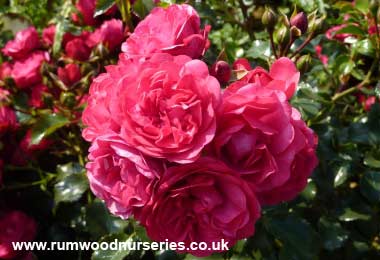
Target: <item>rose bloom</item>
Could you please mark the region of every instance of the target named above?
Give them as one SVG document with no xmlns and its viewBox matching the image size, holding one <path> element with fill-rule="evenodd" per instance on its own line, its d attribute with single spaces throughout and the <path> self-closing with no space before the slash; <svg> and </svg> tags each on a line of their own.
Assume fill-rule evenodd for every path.
<svg viewBox="0 0 380 260">
<path fill-rule="evenodd" d="M 106 21 L 102 24 L 100 28 L 96 29 L 90 36 L 88 41 L 88 45 L 92 48 L 101 43 L 107 47 L 110 51 L 114 51 L 117 47 L 120 47 L 120 45 L 124 39 L 123 25 L 121 20 L 113 19 L 112 20 Z"/>
<path fill-rule="evenodd" d="M 79 14 L 74 14 L 73 13 L 72 18 L 74 22 L 79 23 L 81 20 L 85 25 L 89 25 L 92 26 L 97 25 L 99 20 L 96 18 L 94 18 L 94 15 L 96 7 L 97 0 L 78 0 L 75 6 L 76 6 L 77 9 Z M 115 5 L 109 9 L 104 15 L 107 16 L 113 17 L 117 11 L 117 6 Z M 131 5 L 134 1 L 135 0 L 129 2 L 131 2 Z"/>
<path fill-rule="evenodd" d="M 235 70 L 248 70 L 248 71 L 252 69 L 250 64 L 248 60 L 244 58 L 240 58 L 238 59 L 234 62 L 232 67 L 234 71 Z"/>
<path fill-rule="evenodd" d="M 0 105 L 0 136 L 2 135 L 9 130 L 11 130 L 17 128 L 18 125 L 16 115 L 13 109 L 3 105 Z"/>
<path fill-rule="evenodd" d="M 87 44 L 88 35 L 89 35 L 87 32 L 83 32 L 81 36 L 73 38 L 73 39 L 67 41 L 65 45 L 65 51 L 68 57 L 80 61 L 86 61 L 89 57 L 91 53 L 91 49 Z"/>
<path fill-rule="evenodd" d="M 187 56 L 172 56 L 168 54 L 155 54 L 149 61 L 137 60 L 121 60 L 117 66 L 111 66 L 107 68 L 108 76 L 102 76 L 100 81 L 95 80 L 95 88 L 99 88 L 98 83 L 117 87 L 102 87 L 103 91 L 96 91 L 90 90 L 89 111 L 84 111 L 83 122 L 88 125 L 93 132 L 99 129 L 101 134 L 105 125 L 111 124 L 111 128 L 116 131 L 115 122 L 119 125 L 120 134 L 129 145 L 152 157 L 164 158 L 172 162 L 185 163 L 192 162 L 198 158 L 204 146 L 210 142 L 214 137 L 216 126 L 215 114 L 221 103 L 221 93 L 220 86 L 217 80 L 209 74 L 207 65 L 199 60 L 192 60 Z M 86 131 L 84 132 L 84 138 L 91 139 Z M 109 114 L 113 119 L 108 119 Z"/>
<path fill-rule="evenodd" d="M 7 62 L 3 62 L 0 66 L 0 80 L 4 80 L 6 78 L 11 76 L 12 68 L 13 67 L 11 63 Z"/>
<path fill-rule="evenodd" d="M 56 26 L 54 24 L 49 26 L 48 27 L 43 29 L 42 36 L 42 41 L 46 46 L 50 46 L 53 45 L 54 41 L 55 35 Z"/>
<path fill-rule="evenodd" d="M 80 80 L 81 78 L 81 73 L 79 65 L 74 63 L 69 63 L 71 64 L 66 64 L 64 68 L 60 67 L 57 71 L 58 77 L 66 86 L 70 86 L 74 84 Z"/>
<path fill-rule="evenodd" d="M 163 52 L 175 55 L 187 55 L 193 58 L 198 58 L 202 56 L 209 46 L 209 42 L 207 36 L 210 26 L 203 30 L 200 29 L 200 19 L 196 11 L 189 5 L 184 4 L 178 5 L 173 4 L 167 8 L 154 8 L 151 12 L 144 20 L 140 22 L 134 31 L 122 46 L 122 50 L 125 54 L 126 58 L 136 57 L 148 57 L 153 53 Z"/>
<path fill-rule="evenodd" d="M 284 92 L 289 100 L 295 93 L 300 76 L 300 74 L 293 62 L 289 58 L 282 57 L 275 61 L 272 65 L 269 72 L 262 68 L 258 67 L 250 71 L 240 80 L 230 86 L 230 88 L 238 88 L 243 85 L 247 83 L 256 83 L 263 87 L 270 89 L 278 90 Z"/>
<path fill-rule="evenodd" d="M 2 50 L 3 54 L 7 56 L 9 56 L 15 59 L 20 59 L 24 58 L 32 51 L 38 48 L 40 45 L 38 33 L 34 27 L 28 27 L 28 28 L 18 32 L 16 35 L 14 40 L 8 41 L 4 48 Z"/>
<path fill-rule="evenodd" d="M 12 242 L 25 242 L 32 241 L 36 235 L 36 231 L 37 227 L 35 221 L 31 218 L 20 211 L 11 211 L 0 216 L 0 259 L 12 259 L 21 253 L 18 251 L 14 251 L 12 246 Z"/>
<path fill-rule="evenodd" d="M 351 35 L 353 34 L 345 33 L 336 33 L 339 31 L 344 28 L 348 26 L 347 24 L 342 24 L 340 25 L 334 26 L 327 30 L 325 34 L 326 38 L 330 40 L 334 40 L 342 42 L 344 42 L 346 38 L 353 36 Z"/>
<path fill-rule="evenodd" d="M 41 82 L 42 80 L 41 70 L 41 66 L 44 62 L 49 60 L 49 54 L 46 52 L 38 51 L 33 53 L 28 57 L 24 59 L 15 62 L 11 75 L 15 82 L 18 88 L 25 88 L 33 86 L 33 85 Z"/>
<path fill-rule="evenodd" d="M 107 206 L 112 213 L 126 219 L 132 215 L 138 217 L 143 207 L 149 201 L 156 182 L 158 181 L 163 170 L 163 165 L 158 160 L 147 157 L 137 150 L 127 145 L 119 136 L 112 135 L 104 135 L 96 139 L 92 144 L 89 151 L 89 158 L 90 162 L 86 165 L 88 171 L 87 174 L 90 184 L 91 189 L 97 197 L 105 201 Z"/>
<path fill-rule="evenodd" d="M 317 141 L 313 131 L 306 126 L 297 110 L 290 106 L 284 93 L 280 91 L 270 89 L 263 87 L 258 83 L 249 83 L 237 87 L 233 85 L 225 90 L 223 97 L 223 109 L 219 118 L 217 133 L 210 147 L 215 156 L 226 162 L 229 166 L 241 174 L 242 178 L 251 184 L 262 204 L 269 205 L 293 199 L 306 185 L 308 178 L 317 164 L 317 159 L 315 152 Z"/>
<path fill-rule="evenodd" d="M 28 102 L 29 106 L 31 106 L 35 108 L 41 108 L 44 106 L 43 97 L 43 93 L 48 93 L 49 91 L 48 87 L 42 84 L 38 84 L 30 88 L 29 98 Z"/>
<path fill-rule="evenodd" d="M 145 226 L 149 237 L 157 241 L 184 242 L 187 248 L 193 242 L 206 242 L 210 248 L 212 243 L 223 239 L 228 242 L 228 246 L 232 247 L 237 240 L 251 236 L 254 232 L 254 225 L 260 214 L 260 206 L 254 194 L 248 185 L 235 172 L 218 160 L 202 157 L 199 161 L 169 168 L 160 181 L 152 200 L 144 209 L 140 219 L 141 223 Z M 212 251 L 193 251 L 183 250 L 197 256 L 211 255 Z"/>
</svg>

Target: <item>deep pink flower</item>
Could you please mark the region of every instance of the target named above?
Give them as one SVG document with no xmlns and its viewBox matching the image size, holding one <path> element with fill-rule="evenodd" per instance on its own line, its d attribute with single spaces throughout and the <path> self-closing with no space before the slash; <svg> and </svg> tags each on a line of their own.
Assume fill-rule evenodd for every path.
<svg viewBox="0 0 380 260">
<path fill-rule="evenodd" d="M 238 59 L 234 62 L 232 68 L 233 66 L 233 70 L 246 70 L 248 71 L 252 69 L 250 64 L 248 60 L 244 58 L 240 58 Z"/>
<path fill-rule="evenodd" d="M 73 21 L 77 23 L 83 22 L 86 26 L 87 25 L 93 26 L 98 24 L 99 20 L 100 19 L 94 18 L 97 0 L 78 0 L 75 6 L 76 6 L 77 10 L 78 10 L 78 14 L 73 14 L 72 17 Z M 118 10 L 116 5 L 113 6 L 103 15 L 112 17 L 117 11 Z M 129 1 L 132 3 L 135 1 Z"/>
<path fill-rule="evenodd" d="M 28 102 L 29 106 L 35 107 L 36 108 L 40 108 L 44 106 L 43 95 L 43 93 L 48 93 L 48 87 L 42 84 L 37 84 L 30 89 L 30 96 Z"/>
<path fill-rule="evenodd" d="M 137 150 L 129 146 L 119 137 L 115 135 L 103 135 L 94 141 L 89 151 L 89 158 L 90 162 L 86 165 L 88 171 L 87 175 L 89 180 L 91 189 L 97 197 L 104 200 L 111 213 L 119 216 L 125 219 L 133 215 L 137 217 L 146 203 L 150 200 L 154 186 L 159 179 L 164 168 L 162 164 L 156 160 L 147 157 Z"/>
<path fill-rule="evenodd" d="M 315 48 L 316 53 L 318 58 L 319 58 L 323 65 L 327 65 L 328 63 L 328 59 L 327 55 L 323 55 L 322 52 L 322 46 L 320 45 L 316 45 Z"/>
<path fill-rule="evenodd" d="M 289 58 L 282 57 L 274 62 L 271 67 L 269 72 L 260 67 L 256 67 L 256 68 L 248 72 L 248 74 L 239 81 L 232 84 L 229 89 L 238 88 L 243 85 L 247 83 L 254 83 L 258 84 L 263 87 L 270 89 L 279 90 L 285 93 L 289 100 L 294 94 L 296 90 L 300 75 L 300 74 L 293 62 Z"/>
<path fill-rule="evenodd" d="M 11 63 L 7 62 L 3 62 L 0 66 L 0 80 L 4 80 L 6 78 L 11 76 L 12 69 L 13 65 Z"/>
<path fill-rule="evenodd" d="M 18 125 L 16 115 L 14 111 L 14 110 L 7 106 L 1 105 L 0 103 L 0 136 L 4 134 L 6 132 L 10 130 L 16 129 Z"/>
<path fill-rule="evenodd" d="M 55 35 L 56 26 L 54 25 L 55 24 L 51 25 L 46 28 L 44 28 L 42 35 L 42 41 L 45 45 L 49 46 L 53 45 L 54 41 Z"/>
<path fill-rule="evenodd" d="M 342 24 L 340 25 L 334 26 L 327 30 L 325 34 L 326 38 L 332 40 L 336 40 L 342 42 L 344 42 L 346 38 L 353 36 L 351 35 L 353 34 L 345 33 L 339 33 L 337 32 L 344 28 L 348 26 L 348 24 Z"/>
<path fill-rule="evenodd" d="M 364 110 L 368 112 L 369 111 L 371 110 L 372 105 L 376 103 L 376 97 L 374 96 L 366 97 L 366 96 L 362 94 L 361 93 L 358 97 L 360 103 L 362 103 Z"/>
<path fill-rule="evenodd" d="M 90 90 L 89 106 L 83 114 L 83 122 L 91 129 L 82 133 L 86 139 L 92 139 L 88 132 L 97 132 L 97 128 L 101 133 L 105 131 L 104 126 L 111 124 L 108 129 L 116 129 L 115 124 L 119 126 L 120 134 L 129 145 L 152 157 L 165 158 L 173 162 L 185 163 L 194 161 L 199 157 L 203 147 L 211 141 L 215 133 L 216 125 L 215 115 L 221 101 L 220 85 L 216 79 L 209 75 L 207 65 L 199 60 L 192 60 L 187 56 L 172 56 L 168 54 L 155 54 L 148 61 L 138 60 L 123 60 L 116 66 L 107 67 L 108 74 L 101 76 L 100 80 L 95 82 L 95 87 L 101 91 Z M 106 85 L 112 87 L 99 87 L 98 84 Z"/>
<path fill-rule="evenodd" d="M 0 258 L 5 259 L 11 259 L 17 256 L 21 251 L 15 251 L 12 246 L 12 242 L 26 242 L 31 241 L 35 238 L 37 226 L 34 220 L 20 211 L 12 211 L 0 216 Z"/>
<path fill-rule="evenodd" d="M 20 59 L 24 58 L 31 52 L 39 47 L 40 45 L 38 33 L 34 27 L 28 27 L 28 28 L 18 32 L 15 37 L 15 39 L 8 42 L 2 50 L 3 54 L 7 56 L 9 56 L 15 59 Z"/>
<path fill-rule="evenodd" d="M 169 53 L 173 55 L 187 55 L 193 58 L 198 58 L 202 56 L 209 46 L 209 42 L 207 38 L 210 27 L 208 27 L 204 30 L 200 30 L 200 19 L 196 11 L 190 6 L 185 4 L 179 5 L 174 4 L 166 8 L 155 7 L 144 20 L 139 23 L 135 30 L 122 46 L 122 50 L 125 54 L 126 58 L 139 57 L 148 57 L 154 53 Z"/>
<path fill-rule="evenodd" d="M 96 46 L 97 44 L 101 43 L 104 45 L 111 51 L 115 50 L 116 48 L 120 46 L 120 45 L 124 39 L 123 25 L 121 20 L 113 19 L 112 20 L 106 21 L 102 24 L 100 28 L 96 29 L 90 36 L 88 41 L 88 45 L 92 48 Z"/>
<path fill-rule="evenodd" d="M 228 63 L 224 61 L 218 61 L 211 67 L 210 72 L 210 74 L 218 79 L 218 80 L 221 84 L 225 84 L 228 83 L 231 77 L 231 69 Z"/>
<path fill-rule="evenodd" d="M 49 54 L 46 52 L 38 51 L 33 53 L 28 57 L 24 59 L 15 62 L 11 75 L 15 82 L 18 88 L 25 88 L 30 87 L 41 82 L 42 80 L 41 70 L 41 66 L 44 62 L 49 60 Z"/>
<path fill-rule="evenodd" d="M 232 247 L 237 240 L 251 236 L 254 232 L 254 225 L 260 214 L 260 206 L 249 186 L 233 171 L 221 162 L 210 158 L 205 157 L 193 163 L 169 168 L 161 180 L 151 201 L 144 209 L 140 219 L 141 223 L 145 226 L 149 237 L 157 241 L 163 241 L 167 239 L 171 242 L 184 242 L 187 248 L 191 242 L 206 242 L 210 248 L 212 243 L 223 239 L 229 242 L 227 246 Z M 214 251 L 192 251 L 186 249 L 180 252 L 189 252 L 197 256 L 203 256 L 210 255 Z"/>
<path fill-rule="evenodd" d="M 219 118 L 217 133 L 211 145 L 215 155 L 241 174 L 242 178 L 251 184 L 262 204 L 273 204 L 292 199 L 306 186 L 307 179 L 317 164 L 317 159 L 315 154 L 316 138 L 312 130 L 308 128 L 302 120 L 298 111 L 290 106 L 283 92 L 262 87 L 259 82 L 226 88 L 223 97 L 223 110 Z"/>
<path fill-rule="evenodd" d="M 86 40 L 83 39 L 83 37 L 77 37 L 73 39 L 68 41 L 65 46 L 65 51 L 68 57 L 72 58 L 79 61 L 86 61 L 89 57 L 91 52 L 91 48 L 87 45 Z"/>
<path fill-rule="evenodd" d="M 65 85 L 70 86 L 74 84 L 80 80 L 81 78 L 80 66 L 74 63 L 69 63 L 71 64 L 66 64 L 64 68 L 59 67 L 57 73 L 59 78 Z"/>
</svg>

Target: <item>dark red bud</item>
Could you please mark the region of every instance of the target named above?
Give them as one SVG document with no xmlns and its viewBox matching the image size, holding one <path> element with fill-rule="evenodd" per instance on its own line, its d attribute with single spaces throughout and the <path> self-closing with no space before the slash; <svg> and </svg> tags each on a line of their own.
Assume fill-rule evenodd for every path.
<svg viewBox="0 0 380 260">
<path fill-rule="evenodd" d="M 225 84 L 229 82 L 231 75 L 231 69 L 228 63 L 224 61 L 217 61 L 212 67 L 210 73 L 212 76 L 216 77 L 221 84 Z"/>
<path fill-rule="evenodd" d="M 308 28 L 308 20 L 306 14 L 303 12 L 301 12 L 299 13 L 290 19 L 290 22 L 291 26 L 294 26 L 300 30 L 302 35 L 303 34 L 306 33 Z"/>
</svg>

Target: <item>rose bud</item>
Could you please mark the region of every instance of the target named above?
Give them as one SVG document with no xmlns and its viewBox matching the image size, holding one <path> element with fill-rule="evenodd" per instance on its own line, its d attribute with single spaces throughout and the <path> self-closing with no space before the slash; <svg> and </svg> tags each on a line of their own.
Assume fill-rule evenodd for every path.
<svg viewBox="0 0 380 260">
<path fill-rule="evenodd" d="M 299 58 L 296 64 L 298 70 L 302 73 L 304 73 L 308 71 L 311 62 L 311 58 L 309 54 L 305 55 L 304 55 Z"/>
<path fill-rule="evenodd" d="M 291 26 L 293 26 L 300 30 L 302 35 L 303 34 L 306 33 L 306 32 L 308 28 L 308 19 L 305 13 L 303 12 L 301 12 L 291 18 L 290 21 Z"/>
<path fill-rule="evenodd" d="M 13 65 L 11 63 L 7 62 L 3 62 L 0 66 L 0 80 L 4 80 L 5 78 L 10 77 Z"/>
<path fill-rule="evenodd" d="M 77 64 L 71 63 L 72 64 L 68 64 L 63 68 L 58 68 L 57 75 L 58 73 L 58 77 L 66 86 L 70 86 L 74 84 L 80 80 L 81 79 L 81 75 L 80 68 Z"/>
<path fill-rule="evenodd" d="M 277 22 L 277 16 L 271 8 L 266 8 L 266 9 L 262 17 L 262 22 L 266 27 L 269 31 L 273 31 L 274 28 Z"/>
<path fill-rule="evenodd" d="M 210 71 L 210 74 L 218 79 L 218 80 L 221 84 L 225 84 L 229 82 L 231 75 L 231 69 L 228 63 L 224 61 L 217 61 L 212 67 Z"/>
<path fill-rule="evenodd" d="M 72 58 L 76 60 L 82 61 L 86 61 L 89 57 L 91 52 L 91 50 L 86 43 L 84 39 L 80 38 L 76 38 L 72 40 L 68 41 L 65 47 L 65 51 L 68 57 Z"/>
<path fill-rule="evenodd" d="M 121 46 L 120 45 L 124 39 L 123 25 L 121 20 L 113 19 L 112 20 L 106 21 L 97 29 L 90 35 L 88 41 L 88 45 L 92 48 L 100 43 L 101 43 L 107 47 L 109 51 L 112 51 Z"/>
<path fill-rule="evenodd" d="M 14 110 L 6 106 L 2 106 L 1 104 L 0 109 L 0 136 L 4 134 L 5 132 L 9 130 L 14 129 L 17 127 L 17 119 Z"/>
<path fill-rule="evenodd" d="M 290 37 L 290 33 L 289 29 L 285 26 L 282 26 L 277 30 L 275 32 L 274 38 L 276 42 L 277 43 L 285 47 L 289 41 Z"/>
</svg>

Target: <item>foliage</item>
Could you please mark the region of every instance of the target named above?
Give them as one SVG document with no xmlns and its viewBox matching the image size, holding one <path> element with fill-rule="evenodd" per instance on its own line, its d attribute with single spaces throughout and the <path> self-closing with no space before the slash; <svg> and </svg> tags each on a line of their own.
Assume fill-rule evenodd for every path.
<svg viewBox="0 0 380 260">
<path fill-rule="evenodd" d="M 292 202 L 273 207 L 264 208 L 254 236 L 238 242 L 228 253 L 212 255 L 209 259 L 374 259 L 380 258 L 380 85 L 380 36 L 377 28 L 380 11 L 377 1 L 357 0 L 355 4 L 348 1 L 315 0 L 311 1 L 295 0 L 272 1 L 234 0 L 222 1 L 212 0 L 208 1 L 189 1 L 197 10 L 205 23 L 213 25 L 209 37 L 213 44 L 204 59 L 211 65 L 218 59 L 226 60 L 231 64 L 238 58 L 246 56 L 254 66 L 260 65 L 267 68 L 277 55 L 292 57 L 302 72 L 301 83 L 292 103 L 301 111 L 303 118 L 319 137 L 318 155 L 320 163 L 302 194 Z M 4 185 L 0 191 L 0 206 L 21 209 L 37 220 L 39 227 L 37 241 L 110 241 L 116 238 L 123 240 L 148 241 L 144 230 L 132 220 L 120 220 L 109 213 L 101 201 L 97 200 L 89 189 L 84 168 L 88 145 L 81 138 L 81 124 L 75 114 L 83 109 L 82 104 L 68 105 L 67 99 L 53 98 L 52 102 L 60 109 L 53 113 L 52 106 L 40 111 L 29 106 L 21 91 L 12 94 L 11 102 L 23 127 L 21 133 L 32 128 L 32 144 L 37 144 L 47 137 L 55 142 L 49 149 L 38 152 L 23 166 L 6 164 L 4 170 Z M 56 22 L 58 32 L 55 39 L 60 43 L 64 32 L 75 32 L 83 29 L 69 19 L 68 5 L 73 8 L 70 1 L 63 6 L 61 1 L 0 0 L 0 23 L 21 17 L 41 30 L 52 20 Z M 171 251 L 159 252 L 77 251 L 45 252 L 35 251 L 35 255 L 41 259 L 57 257 L 72 259 L 196 259 L 190 255 L 181 255 Z M 101 72 L 104 66 L 114 62 L 117 55 L 103 54 L 101 47 L 93 51 L 89 60 L 80 64 L 83 77 L 78 84 L 78 88 L 67 89 L 63 91 L 81 97 L 87 92 L 91 78 Z M 297 12 L 304 11 L 309 17 L 309 33 L 295 37 L 290 45 L 280 37 L 279 32 L 286 22 L 285 16 L 290 18 L 295 8 Z M 132 14 L 116 1 L 126 24 L 135 25 L 154 5 L 149 1 L 137 0 L 132 7 Z M 58 56 L 63 50 L 61 45 L 53 45 L 53 49 L 58 58 L 44 69 L 44 77 L 50 86 L 59 86 L 55 72 L 60 61 Z M 272 32 L 262 22 L 262 16 L 268 6 L 275 11 L 278 19 Z M 110 6 L 109 1 L 102 1 L 97 7 L 97 16 L 106 13 Z M 3 46 L 12 34 L 6 30 L 0 30 L 0 45 Z M 325 33 L 329 29 L 341 24 L 348 25 L 332 32 L 332 36 Z M 164 6 L 175 1 L 161 1 L 160 5 Z M 339 34 L 347 34 L 342 41 Z M 274 35 L 272 48 L 270 35 Z M 306 56 L 311 58 L 301 63 Z"/>
</svg>

